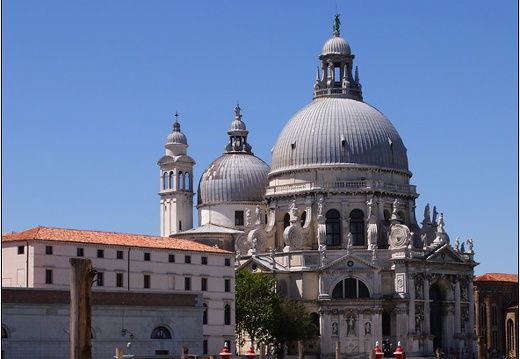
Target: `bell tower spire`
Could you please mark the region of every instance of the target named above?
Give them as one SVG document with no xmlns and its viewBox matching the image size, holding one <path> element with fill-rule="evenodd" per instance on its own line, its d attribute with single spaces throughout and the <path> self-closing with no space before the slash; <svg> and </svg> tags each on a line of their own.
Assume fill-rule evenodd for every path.
<svg viewBox="0 0 520 359">
<path fill-rule="evenodd" d="M 193 169 L 195 162 L 187 153 L 188 144 L 186 136 L 181 131 L 181 127 L 178 121 L 179 114 L 176 112 L 172 131 L 167 137 L 165 145 L 166 153 L 158 162 L 160 169 L 160 190 L 159 194 L 160 198 L 160 236 L 166 237 L 179 232 L 193 228 Z"/>
</svg>

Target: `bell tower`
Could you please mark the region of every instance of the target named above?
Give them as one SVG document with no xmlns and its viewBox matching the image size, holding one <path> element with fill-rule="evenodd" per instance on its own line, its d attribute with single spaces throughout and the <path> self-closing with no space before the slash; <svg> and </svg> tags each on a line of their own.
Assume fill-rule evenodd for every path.
<svg viewBox="0 0 520 359">
<path fill-rule="evenodd" d="M 195 162 L 187 153 L 188 144 L 186 136 L 181 132 L 178 120 L 178 113 L 175 114 L 176 119 L 172 131 L 167 137 L 165 145 L 166 153 L 158 162 L 160 169 L 160 190 L 159 194 L 160 198 L 160 236 L 165 237 L 193 228 L 193 169 Z"/>
</svg>

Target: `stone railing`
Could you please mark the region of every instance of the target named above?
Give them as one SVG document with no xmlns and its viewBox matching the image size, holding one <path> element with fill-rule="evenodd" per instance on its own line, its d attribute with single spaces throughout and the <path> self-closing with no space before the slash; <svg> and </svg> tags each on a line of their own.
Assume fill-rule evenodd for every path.
<svg viewBox="0 0 520 359">
<path fill-rule="evenodd" d="M 283 194 L 293 192 L 305 192 L 307 191 L 325 189 L 335 191 L 333 190 L 356 189 L 363 189 L 368 190 L 379 189 L 408 194 L 416 194 L 416 186 L 412 185 L 404 185 L 380 181 L 374 181 L 358 180 L 356 181 L 336 181 L 324 183 L 322 186 L 318 186 L 313 182 L 308 182 L 268 187 L 266 191 L 266 195 L 270 195 Z"/>
<path fill-rule="evenodd" d="M 308 191 L 312 189 L 313 185 L 314 184 L 310 182 L 306 182 L 304 183 L 292 184 L 288 185 L 272 186 L 267 188 L 266 193 L 266 195 L 272 195 L 280 193 L 297 192 Z"/>
</svg>

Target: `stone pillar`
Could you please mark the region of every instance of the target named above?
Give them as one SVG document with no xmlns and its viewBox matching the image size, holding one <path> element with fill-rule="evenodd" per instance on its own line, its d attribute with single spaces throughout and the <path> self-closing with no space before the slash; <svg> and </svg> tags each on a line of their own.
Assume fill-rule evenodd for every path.
<svg viewBox="0 0 520 359">
<path fill-rule="evenodd" d="M 382 315 L 383 309 L 380 307 L 376 308 L 372 308 L 372 333 L 373 337 L 377 342 L 382 344 Z"/>
<path fill-rule="evenodd" d="M 396 306 L 395 310 L 396 316 L 396 341 L 403 341 L 407 339 L 409 331 L 407 317 L 408 312 L 406 306 L 408 305 L 405 303 L 401 303 Z"/>
<path fill-rule="evenodd" d="M 431 275 L 425 275 L 423 287 L 424 309 L 424 313 L 423 332 L 425 333 L 429 333 L 431 332 L 430 323 L 430 318 L 429 314 L 430 312 L 430 299 L 429 295 L 430 283 Z"/>
<path fill-rule="evenodd" d="M 445 337 L 450 339 L 454 337 L 454 306 L 452 303 L 448 304 L 444 303 L 445 306 L 442 311 L 444 316 L 443 321 L 443 338 L 445 335 Z"/>
<path fill-rule="evenodd" d="M 408 280 L 409 303 L 408 306 L 408 329 L 409 327 L 408 334 L 415 333 L 415 299 L 416 295 L 415 290 L 415 280 L 413 275 L 409 275 Z M 411 347 L 409 342 L 407 347 Z"/>
<path fill-rule="evenodd" d="M 456 276 L 455 280 L 454 297 L 455 295 L 454 317 L 454 334 L 460 334 L 461 330 L 461 306 L 460 277 Z M 457 348 L 455 349 L 459 349 L 461 348 Z"/>
</svg>

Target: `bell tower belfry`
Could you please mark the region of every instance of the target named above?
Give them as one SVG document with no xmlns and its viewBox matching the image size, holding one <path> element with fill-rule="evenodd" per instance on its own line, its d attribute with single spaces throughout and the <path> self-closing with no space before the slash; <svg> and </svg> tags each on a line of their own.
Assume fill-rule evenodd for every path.
<svg viewBox="0 0 520 359">
<path fill-rule="evenodd" d="M 166 153 L 158 162 L 160 169 L 160 190 L 159 194 L 160 198 L 160 236 L 166 237 L 179 232 L 193 228 L 193 169 L 195 162 L 187 153 L 188 144 L 186 136 L 181 132 L 179 123 L 177 119 L 179 115 L 175 114 L 176 119 L 172 131 L 167 137 L 165 145 Z"/>
</svg>

